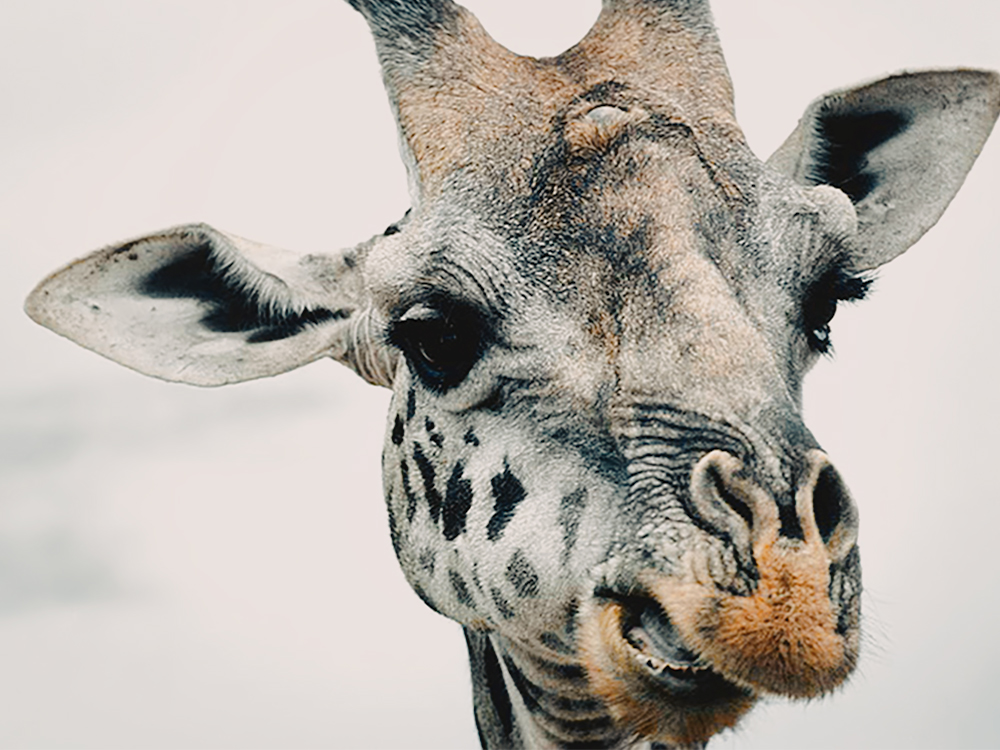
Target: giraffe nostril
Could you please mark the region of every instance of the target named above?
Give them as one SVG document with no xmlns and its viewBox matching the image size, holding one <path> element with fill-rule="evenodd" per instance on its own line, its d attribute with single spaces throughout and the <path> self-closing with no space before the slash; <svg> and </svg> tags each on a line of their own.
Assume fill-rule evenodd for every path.
<svg viewBox="0 0 1000 750">
<path fill-rule="evenodd" d="M 709 477 L 713 484 L 716 492 L 720 500 L 739 515 L 745 522 L 748 529 L 752 529 L 753 525 L 753 514 L 751 509 L 743 499 L 730 490 L 725 479 L 721 474 L 718 466 L 713 465 L 709 467 Z"/>
<path fill-rule="evenodd" d="M 858 517 L 856 509 L 849 492 L 836 469 L 822 452 L 814 450 L 808 459 L 811 465 L 807 480 L 799 491 L 804 502 L 800 506 L 803 514 L 811 514 L 821 539 L 835 559 L 841 559 L 856 544 Z"/>
<path fill-rule="evenodd" d="M 744 466 L 740 460 L 725 451 L 715 450 L 705 455 L 695 466 L 691 474 L 690 494 L 692 519 L 703 528 L 730 545 L 742 569 L 748 571 L 755 570 L 752 554 L 752 537 L 758 530 L 759 519 L 755 510 L 761 502 L 755 497 L 764 491 L 751 481 L 741 476 Z"/>
<path fill-rule="evenodd" d="M 813 512 L 820 535 L 825 543 L 829 542 L 843 515 L 846 499 L 843 486 L 832 466 L 827 466 L 820 472 L 813 494 Z"/>
</svg>

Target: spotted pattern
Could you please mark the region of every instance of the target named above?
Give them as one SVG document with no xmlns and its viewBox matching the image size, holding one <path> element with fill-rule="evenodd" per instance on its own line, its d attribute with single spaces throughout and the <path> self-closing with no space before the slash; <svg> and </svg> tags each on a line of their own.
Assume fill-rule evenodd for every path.
<svg viewBox="0 0 1000 750">
<path fill-rule="evenodd" d="M 444 500 L 435 483 L 435 470 L 434 465 L 428 458 L 419 444 L 415 444 L 413 450 L 413 458 L 419 470 L 423 481 L 424 495 L 431 518 L 436 524 L 439 520 Z"/>
<path fill-rule="evenodd" d="M 564 496 L 561 501 L 558 518 L 559 523 L 563 530 L 563 535 L 565 543 L 562 555 L 563 564 L 567 563 L 577 541 L 581 517 L 586 505 L 586 489 L 581 487 Z"/>
<path fill-rule="evenodd" d="M 463 476 L 464 464 L 460 462 L 455 464 L 447 485 L 442 515 L 443 533 L 446 540 L 452 541 L 465 531 L 467 515 L 472 505 L 473 500 L 472 483 Z"/>
<path fill-rule="evenodd" d="M 451 585 L 459 603 L 471 608 L 474 607 L 474 600 L 470 592 L 466 582 L 462 576 L 453 570 L 449 570 L 448 575 Z"/>
<path fill-rule="evenodd" d="M 491 596 L 496 607 L 502 618 L 506 620 L 513 619 L 516 615 L 516 614 L 503 594 L 498 588 L 491 588 Z"/>
<path fill-rule="evenodd" d="M 514 588 L 518 596 L 525 598 L 533 598 L 539 596 L 539 576 L 523 551 L 519 548 L 509 561 L 506 572 L 506 578 Z"/>
<path fill-rule="evenodd" d="M 513 518 L 518 505 L 525 499 L 526 493 L 523 485 L 511 471 L 509 465 L 505 465 L 503 473 L 491 479 L 492 494 L 494 499 L 494 513 L 488 524 L 487 533 L 490 541 L 496 541 L 501 538 L 505 529 Z"/>
</svg>

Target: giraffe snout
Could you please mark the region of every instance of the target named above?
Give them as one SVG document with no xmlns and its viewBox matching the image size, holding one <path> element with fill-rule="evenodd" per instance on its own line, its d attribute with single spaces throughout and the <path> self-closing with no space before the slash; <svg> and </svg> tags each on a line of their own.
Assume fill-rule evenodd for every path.
<svg viewBox="0 0 1000 750">
<path fill-rule="evenodd" d="M 624 575 L 632 583 L 601 589 L 581 614 L 581 644 L 591 681 L 622 723 L 631 725 L 643 736 L 682 744 L 697 742 L 736 722 L 761 693 L 810 698 L 830 691 L 845 680 L 856 664 L 859 632 L 860 565 L 857 550 L 857 513 L 846 488 L 825 453 L 815 449 L 806 452 L 792 497 L 778 498 L 753 476 L 742 461 L 725 451 L 713 450 L 697 461 L 690 475 L 690 510 L 694 523 L 707 534 L 667 567 L 657 563 Z M 741 575 L 718 561 L 720 544 L 733 551 Z"/>
<path fill-rule="evenodd" d="M 825 453 L 814 449 L 807 452 L 798 486 L 792 497 L 775 497 L 749 474 L 740 460 L 725 452 L 717 450 L 710 452 L 697 462 L 691 474 L 690 498 L 699 520 L 732 542 L 742 562 L 756 564 L 756 549 L 763 545 L 777 544 L 791 548 L 814 545 L 824 548 L 832 563 L 843 560 L 857 544 L 858 514 L 847 488 Z"/>
<path fill-rule="evenodd" d="M 646 576 L 644 584 L 661 605 L 685 644 L 727 679 L 755 690 L 795 697 L 814 697 L 828 692 L 843 682 L 856 664 L 859 630 L 860 567 L 857 550 L 857 512 L 846 488 L 825 453 L 818 450 L 808 451 L 793 499 L 778 500 L 746 473 L 740 461 L 718 450 L 705 455 L 696 465 L 691 478 L 691 501 L 706 523 L 729 535 L 738 552 L 752 560 L 754 585 L 749 593 L 735 593 L 696 576 Z"/>
</svg>

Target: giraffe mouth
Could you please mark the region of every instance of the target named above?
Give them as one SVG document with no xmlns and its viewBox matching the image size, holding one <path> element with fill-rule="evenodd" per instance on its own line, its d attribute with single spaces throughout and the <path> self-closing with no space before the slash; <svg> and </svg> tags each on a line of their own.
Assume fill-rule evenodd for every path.
<svg viewBox="0 0 1000 750">
<path fill-rule="evenodd" d="M 596 592 L 581 611 L 579 643 L 589 681 L 595 693 L 602 698 L 616 722 L 643 739 L 673 745 L 690 745 L 704 742 L 723 729 L 734 725 L 756 700 L 755 691 L 726 678 L 684 640 L 660 603 L 653 596 L 634 593 L 623 595 L 604 590 Z"/>
<path fill-rule="evenodd" d="M 652 599 L 636 597 L 622 600 L 621 635 L 627 651 L 638 667 L 676 697 L 682 697 L 702 702 L 710 702 L 740 690 L 709 667 L 709 663 L 685 645 L 680 635 L 662 607 Z"/>
</svg>

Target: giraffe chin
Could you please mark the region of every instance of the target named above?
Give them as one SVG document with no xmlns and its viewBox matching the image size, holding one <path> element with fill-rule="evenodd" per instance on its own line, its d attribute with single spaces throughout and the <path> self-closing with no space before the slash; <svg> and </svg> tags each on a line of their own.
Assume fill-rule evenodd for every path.
<svg viewBox="0 0 1000 750">
<path fill-rule="evenodd" d="M 754 690 L 730 682 L 683 648 L 664 648 L 664 642 L 638 624 L 631 608 L 619 600 L 594 601 L 581 615 L 579 643 L 588 677 L 593 689 L 604 701 L 617 723 L 632 732 L 637 739 L 674 745 L 691 745 L 704 742 L 722 730 L 733 726 L 756 702 Z"/>
</svg>

